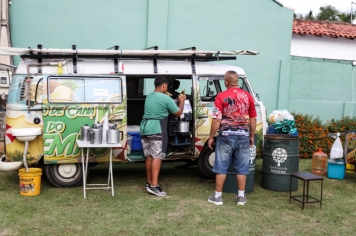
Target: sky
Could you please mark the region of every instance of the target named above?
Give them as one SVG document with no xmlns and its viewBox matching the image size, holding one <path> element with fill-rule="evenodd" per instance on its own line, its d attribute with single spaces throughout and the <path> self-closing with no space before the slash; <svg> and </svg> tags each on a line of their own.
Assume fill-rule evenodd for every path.
<svg viewBox="0 0 356 236">
<path fill-rule="evenodd" d="M 342 11 L 350 11 L 351 7 L 351 0 L 279 0 L 284 5 L 295 9 L 295 13 L 304 13 L 302 14 L 308 13 L 311 9 L 315 13 L 319 12 L 319 7 L 322 6 L 327 5 L 331 5 Z M 354 4 L 353 6 L 354 12 L 356 9 L 356 4 Z M 356 3 L 356 0 L 353 1 Z"/>
</svg>

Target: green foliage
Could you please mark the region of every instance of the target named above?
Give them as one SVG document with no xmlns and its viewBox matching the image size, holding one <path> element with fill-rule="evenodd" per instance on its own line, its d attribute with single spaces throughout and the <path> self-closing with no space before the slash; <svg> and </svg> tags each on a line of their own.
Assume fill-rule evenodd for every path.
<svg viewBox="0 0 356 236">
<path fill-rule="evenodd" d="M 300 13 L 294 13 L 294 18 L 301 19 L 316 20 L 316 15 L 315 17 L 312 10 L 310 10 L 310 12 L 308 14 L 304 15 Z"/>
<path fill-rule="evenodd" d="M 318 148 L 322 148 L 323 152 L 329 155 L 332 146 L 334 142 L 334 139 L 326 135 L 329 133 L 343 133 L 349 131 L 356 130 L 356 117 L 352 118 L 347 116 L 339 120 L 333 119 L 325 123 L 318 117 L 314 118 L 314 116 L 306 114 L 306 115 L 298 113 L 292 113 L 295 119 L 296 126 L 298 130 L 298 134 L 301 138 L 300 147 L 300 158 L 312 158 L 313 153 L 314 153 L 320 149 Z M 344 146 L 345 141 L 343 136 L 341 136 L 341 141 Z"/>
<path fill-rule="evenodd" d="M 335 21 L 339 21 L 339 17 L 340 11 L 338 10 L 334 7 L 330 5 L 328 5 L 326 6 L 320 7 L 320 11 L 317 16 L 317 19 L 320 20 Z"/>
<path fill-rule="evenodd" d="M 199 94 L 200 94 L 200 86 L 198 85 L 196 85 L 196 91 L 197 91 L 194 96 L 195 104 L 197 104 L 196 109 L 195 107 L 194 118 L 195 122 L 196 120 L 195 130 L 197 130 L 205 121 L 205 119 L 200 119 L 199 117 L 203 115 L 207 115 L 208 114 L 206 109 L 205 108 L 206 105 L 201 102 Z"/>
<path fill-rule="evenodd" d="M 306 114 L 306 115 L 298 113 L 292 113 L 295 119 L 295 123 L 298 130 L 298 134 L 301 138 L 300 143 L 300 158 L 312 158 L 313 153 L 317 152 L 321 147 L 324 153 L 330 154 L 330 149 L 333 143 L 332 138 L 327 136 L 328 131 L 327 128 L 319 117 L 314 118 L 314 116 Z"/>
<path fill-rule="evenodd" d="M 349 12 L 343 12 L 339 14 L 339 18 L 340 20 L 339 19 L 340 22 L 351 23 L 351 13 Z M 356 10 L 353 14 L 353 19 L 355 19 Z"/>
<path fill-rule="evenodd" d="M 23 158 L 21 152 L 18 150 L 14 151 L 16 152 L 10 152 L 10 156 L 13 162 L 14 161 L 22 161 Z"/>
<path fill-rule="evenodd" d="M 72 88 L 70 89 L 74 92 L 79 88 L 78 83 L 74 82 L 74 80 L 66 79 L 67 80 L 63 80 L 63 82 L 61 84 L 70 88 Z"/>
<path fill-rule="evenodd" d="M 114 104 L 107 103 L 105 104 L 99 104 L 98 109 L 98 122 L 102 122 L 100 121 L 107 115 L 109 119 L 113 119 L 111 118 L 121 114 L 122 113 L 127 113 L 126 107 L 127 99 L 126 101 L 126 96 L 123 96 L 123 101 L 117 106 Z M 116 102 L 121 100 L 121 97 L 119 96 L 114 96 L 108 101 L 111 102 Z M 121 122 L 121 124 L 125 123 L 126 121 L 126 115 Z"/>
<path fill-rule="evenodd" d="M 340 120 L 331 119 L 330 121 L 328 120 L 326 124 L 329 132 L 331 133 L 344 132 L 354 130 L 356 130 L 356 117 L 352 118 L 348 116 L 346 116 Z"/>
<path fill-rule="evenodd" d="M 16 152 L 10 152 L 10 156 L 12 161 L 16 162 L 21 161 L 23 161 L 23 153 L 22 153 L 18 150 L 14 151 Z M 30 157 L 26 157 L 27 161 L 31 162 L 35 160 L 35 158 L 31 156 Z M 31 153 L 27 152 L 27 155 Z"/>
<path fill-rule="evenodd" d="M 319 8 L 319 13 L 318 11 L 315 15 L 312 10 L 308 11 L 310 12 L 304 15 L 300 13 L 294 13 L 294 18 L 299 19 L 318 20 L 322 20 L 333 21 L 351 23 L 351 13 L 352 12 L 348 11 L 343 12 L 331 5 L 327 5 Z M 356 16 L 356 10 L 352 15 Z"/>
</svg>

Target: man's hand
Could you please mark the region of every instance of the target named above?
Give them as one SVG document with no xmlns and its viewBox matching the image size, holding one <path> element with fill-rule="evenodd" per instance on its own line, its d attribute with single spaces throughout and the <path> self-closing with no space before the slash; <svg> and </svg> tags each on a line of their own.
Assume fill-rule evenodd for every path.
<svg viewBox="0 0 356 236">
<path fill-rule="evenodd" d="M 209 138 L 208 143 L 209 148 L 212 150 L 213 150 L 212 144 L 214 144 L 214 138 Z"/>
<path fill-rule="evenodd" d="M 185 95 L 182 95 L 178 96 L 178 99 L 180 103 L 179 104 L 179 111 L 173 114 L 174 116 L 179 117 L 180 117 L 183 112 L 184 108 L 184 103 L 186 99 L 186 96 Z"/>
<path fill-rule="evenodd" d="M 222 119 L 218 119 L 214 118 L 213 120 L 212 118 L 212 122 L 210 132 L 208 143 L 209 148 L 213 150 L 212 144 L 214 143 L 214 138 L 220 126 L 221 120 Z"/>
<path fill-rule="evenodd" d="M 250 147 L 252 147 L 254 143 L 254 139 L 256 127 L 256 117 L 254 118 L 250 118 Z"/>
<path fill-rule="evenodd" d="M 179 103 L 184 103 L 185 99 L 186 101 L 186 96 L 184 95 L 179 95 L 178 100 L 181 102 Z"/>
</svg>

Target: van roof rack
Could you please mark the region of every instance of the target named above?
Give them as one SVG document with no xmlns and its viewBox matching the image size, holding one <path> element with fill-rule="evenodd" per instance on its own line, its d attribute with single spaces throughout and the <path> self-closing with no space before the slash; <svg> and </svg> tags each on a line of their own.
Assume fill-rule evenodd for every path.
<svg viewBox="0 0 356 236">
<path fill-rule="evenodd" d="M 38 45 L 38 49 L 26 48 L 22 48 L 0 47 L 0 55 L 18 55 L 22 58 L 27 59 L 37 59 L 41 63 L 43 59 L 73 59 L 74 73 L 76 73 L 76 63 L 77 59 L 114 59 L 115 67 L 117 69 L 117 60 L 153 60 L 155 73 L 157 73 L 157 60 L 186 61 L 190 59 L 193 73 L 195 74 L 195 61 L 209 62 L 210 61 L 237 60 L 235 55 L 256 55 L 260 53 L 248 50 L 228 51 L 214 51 L 196 50 L 196 47 L 185 48 L 178 50 L 158 50 L 157 46 L 152 47 L 142 50 L 119 50 L 119 46 L 112 47 L 107 50 L 85 49 L 77 49 L 75 44 L 71 49 L 48 49 L 42 48 L 42 45 Z M 116 74 L 119 71 L 115 69 Z"/>
</svg>

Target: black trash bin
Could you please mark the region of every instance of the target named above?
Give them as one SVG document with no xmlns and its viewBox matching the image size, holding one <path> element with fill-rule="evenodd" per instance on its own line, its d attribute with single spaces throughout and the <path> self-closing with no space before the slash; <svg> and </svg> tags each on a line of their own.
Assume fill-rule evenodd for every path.
<svg viewBox="0 0 356 236">
<path fill-rule="evenodd" d="M 263 149 L 263 157 L 262 180 L 262 187 L 268 190 L 283 192 L 290 192 L 290 174 L 292 173 L 299 172 L 300 143 L 300 137 L 296 136 L 288 135 L 276 134 L 264 135 L 265 142 Z M 295 178 L 293 178 L 292 187 L 292 191 L 298 190 L 298 180 Z"/>
<path fill-rule="evenodd" d="M 257 141 L 257 135 L 255 135 L 254 138 L 254 143 L 253 147 L 250 148 L 250 158 L 249 173 L 247 176 L 246 181 L 245 192 L 246 194 L 251 193 L 254 191 L 255 170 L 256 160 L 256 155 L 257 147 L 256 149 Z M 232 163 L 231 161 L 228 171 L 225 182 L 223 188 L 223 192 L 237 194 L 238 192 L 238 185 L 234 168 Z"/>
</svg>

